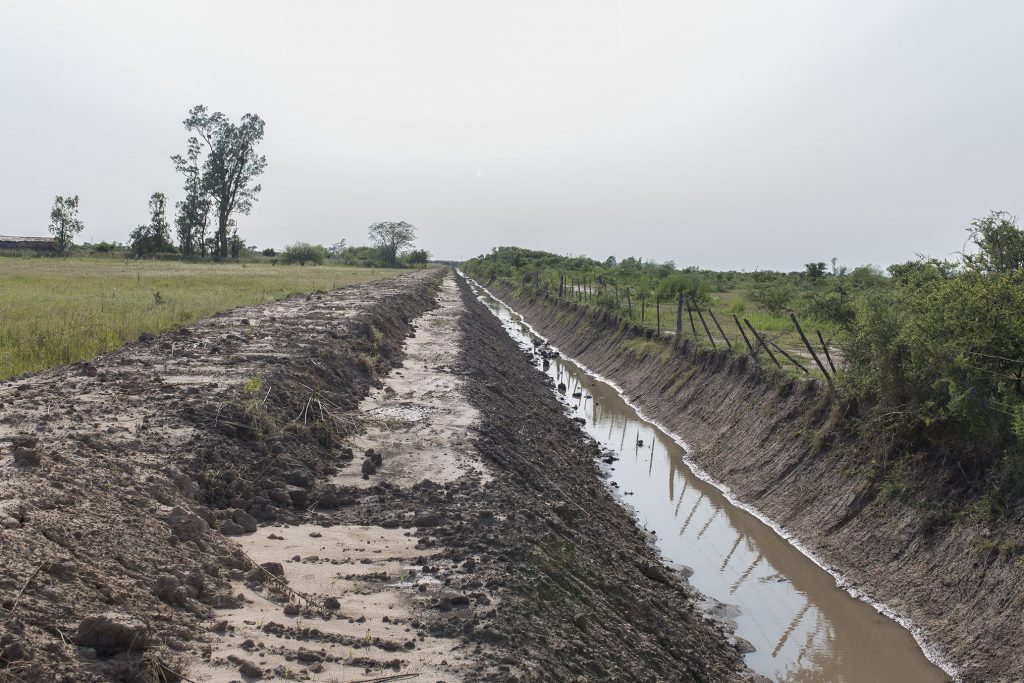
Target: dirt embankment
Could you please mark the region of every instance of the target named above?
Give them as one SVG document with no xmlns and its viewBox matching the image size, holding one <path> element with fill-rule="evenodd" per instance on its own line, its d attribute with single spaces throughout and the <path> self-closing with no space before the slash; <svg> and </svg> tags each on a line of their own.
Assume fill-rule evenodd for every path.
<svg viewBox="0 0 1024 683">
<path fill-rule="evenodd" d="M 436 270 L 226 313 L 172 334 L 150 337 L 89 362 L 0 383 L 0 681 L 180 680 L 347 680 L 396 676 L 434 680 L 725 681 L 751 677 L 718 628 L 696 612 L 687 584 L 660 564 L 635 523 L 602 487 L 594 461 L 598 448 L 567 418 L 544 380 L 470 291 Z"/>
<path fill-rule="evenodd" d="M 1024 629 L 1020 629 L 1024 595 L 1024 568 L 1013 558 L 984 543 L 988 530 L 966 521 L 939 528 L 929 522 L 927 511 L 881 491 L 880 483 L 867 475 L 872 457 L 882 457 L 884 448 L 847 429 L 827 392 L 813 381 L 780 379 L 749 359 L 695 348 L 686 342 L 644 345 L 645 332 L 540 293 L 523 293 L 498 280 L 487 285 L 565 352 L 616 383 L 648 415 L 684 437 L 692 448 L 690 455 L 697 465 L 730 487 L 736 497 L 764 513 L 850 581 L 859 590 L 911 620 L 930 643 L 955 664 L 964 681 L 1024 680 Z"/>
</svg>

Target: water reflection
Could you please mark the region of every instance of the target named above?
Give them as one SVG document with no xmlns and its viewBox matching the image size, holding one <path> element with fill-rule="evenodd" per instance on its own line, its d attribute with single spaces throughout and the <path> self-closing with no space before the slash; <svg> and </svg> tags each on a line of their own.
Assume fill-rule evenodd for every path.
<svg viewBox="0 0 1024 683">
<path fill-rule="evenodd" d="M 586 419 L 585 430 L 619 459 L 606 467 L 623 502 L 634 509 L 640 523 L 656 533 L 659 548 L 668 560 L 687 565 L 695 571 L 690 581 L 702 594 L 740 609 L 729 615 L 736 621 L 736 633 L 757 648 L 745 658 L 753 669 L 776 680 L 805 682 L 946 681 L 950 678 L 926 659 L 908 630 L 836 587 L 834 579 L 757 518 L 731 504 L 716 488 L 692 474 L 684 461 L 684 449 L 661 430 L 640 418 L 612 387 L 590 376 L 572 361 L 559 357 L 551 359 L 544 371 L 558 384 L 565 384 L 563 398 L 569 411 Z M 481 298 L 526 351 L 534 351 L 533 337 L 528 327 L 506 307 L 482 292 Z"/>
</svg>

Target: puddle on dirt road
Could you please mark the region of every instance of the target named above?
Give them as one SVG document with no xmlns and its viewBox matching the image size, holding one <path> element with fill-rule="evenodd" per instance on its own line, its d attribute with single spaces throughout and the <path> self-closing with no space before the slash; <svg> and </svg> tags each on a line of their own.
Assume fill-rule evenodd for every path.
<svg viewBox="0 0 1024 683">
<path fill-rule="evenodd" d="M 656 533 L 657 545 L 667 560 L 693 568 L 690 583 L 705 596 L 739 609 L 718 609 L 736 622 L 736 635 L 750 642 L 757 650 L 744 658 L 752 669 L 774 680 L 810 682 L 918 682 L 949 681 L 949 676 L 927 659 L 909 631 L 838 587 L 833 577 L 753 515 L 733 505 L 717 488 L 694 475 L 684 460 L 685 450 L 671 437 L 636 413 L 612 386 L 594 377 L 568 358 L 553 358 L 546 372 L 558 383 L 565 383 L 564 399 L 573 414 L 586 419 L 585 430 L 619 459 L 608 467 L 610 484 L 625 504 L 633 508 L 640 523 Z M 532 349 L 535 336 L 518 315 L 480 289 L 480 297 L 523 349 Z"/>
</svg>

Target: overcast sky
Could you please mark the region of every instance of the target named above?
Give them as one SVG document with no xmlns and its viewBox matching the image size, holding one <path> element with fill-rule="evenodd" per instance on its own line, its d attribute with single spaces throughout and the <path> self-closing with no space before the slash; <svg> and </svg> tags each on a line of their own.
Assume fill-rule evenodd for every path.
<svg viewBox="0 0 1024 683">
<path fill-rule="evenodd" d="M 720 269 L 790 269 L 835 256 L 848 265 L 897 263 L 920 253 L 941 256 L 961 249 L 969 220 L 996 208 L 1024 214 L 1024 3 L 1017 0 L 888 0 L 523 1 L 208 2 L 0 0 L 0 234 L 44 234 L 54 194 L 80 194 L 85 241 L 125 240 L 130 229 L 147 219 L 147 197 L 156 190 L 182 198 L 169 155 L 184 151 L 187 136 L 180 122 L 198 102 L 233 117 L 252 111 L 266 119 L 264 190 L 251 216 L 239 218 L 240 233 L 253 244 L 278 247 L 293 241 L 362 243 L 371 221 L 401 218 L 419 227 L 421 245 L 440 258 L 468 258 L 502 244 L 599 257 L 632 255 Z"/>
</svg>

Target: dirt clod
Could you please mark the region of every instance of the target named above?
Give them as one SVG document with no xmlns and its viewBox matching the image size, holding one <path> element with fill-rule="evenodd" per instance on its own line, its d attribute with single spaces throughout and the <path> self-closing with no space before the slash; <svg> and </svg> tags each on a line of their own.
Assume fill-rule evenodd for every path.
<svg viewBox="0 0 1024 683">
<path fill-rule="evenodd" d="M 98 654 L 104 656 L 130 651 L 138 652 L 144 650 L 148 645 L 148 630 L 144 621 L 136 616 L 116 611 L 109 611 L 87 617 L 80 622 L 77 633 L 77 643 L 81 646 L 91 648 Z"/>
</svg>

